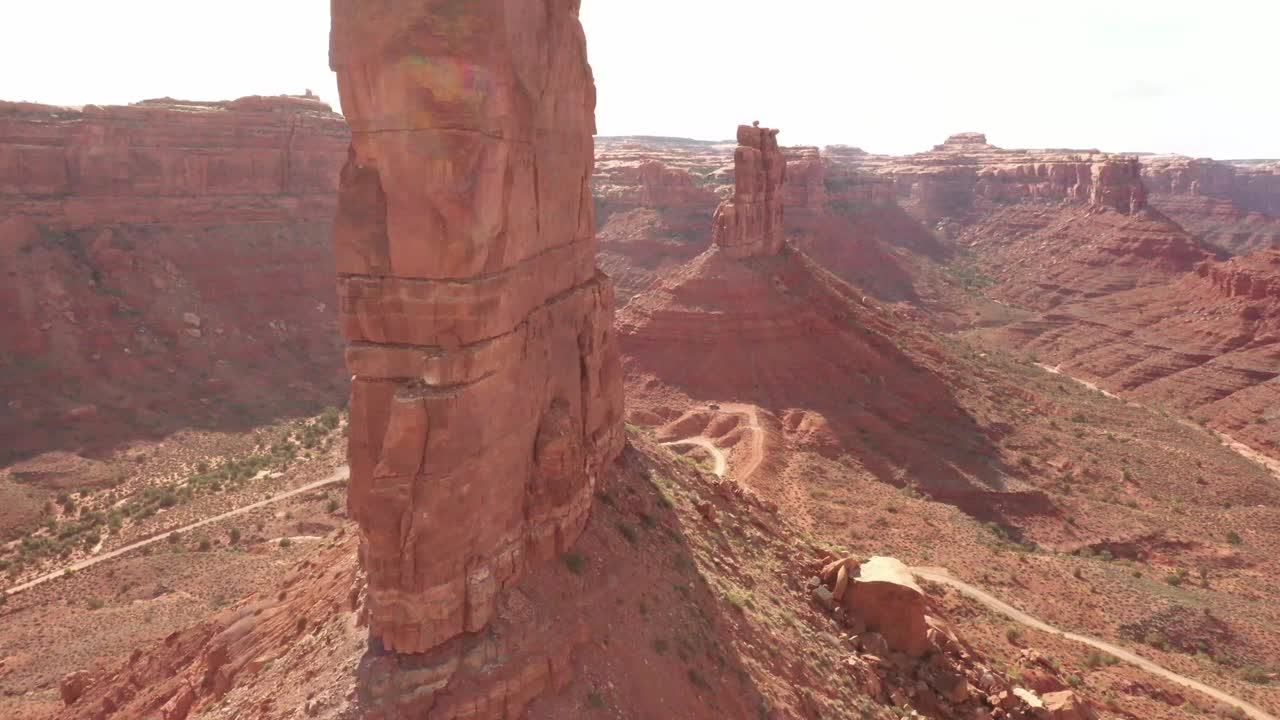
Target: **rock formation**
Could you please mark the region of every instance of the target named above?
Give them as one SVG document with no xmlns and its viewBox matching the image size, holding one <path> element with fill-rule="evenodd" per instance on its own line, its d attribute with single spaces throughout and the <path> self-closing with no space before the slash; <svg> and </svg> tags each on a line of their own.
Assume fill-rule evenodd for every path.
<svg viewBox="0 0 1280 720">
<path fill-rule="evenodd" d="M 350 135 L 342 118 L 319 100 L 296 97 L 254 97 L 225 102 L 151 100 L 128 106 L 68 108 L 0 102 L 0 263 L 9 275 L 0 287 L 0 397 L 0 459 L 61 447 L 102 447 L 148 432 L 165 433 L 191 421 L 219 425 L 265 419 L 285 411 L 314 412 L 345 394 L 340 344 L 330 331 L 335 316 L 329 246 L 339 170 Z M 288 397 L 262 390 L 289 386 Z"/>
<path fill-rule="evenodd" d="M 418 654 L 487 625 L 503 591 L 531 565 L 562 553 L 575 541 L 587 520 L 597 475 L 622 449 L 621 380 L 612 327 L 612 282 L 595 269 L 594 213 L 588 183 L 592 172 L 595 92 L 575 2 L 486 0 L 448 7 L 404 2 L 372 12 L 358 0 L 334 0 L 331 58 L 354 137 L 342 182 L 335 234 L 342 322 L 352 375 L 349 508 L 362 530 L 362 559 L 368 575 L 370 631 L 389 651 Z"/>
<path fill-rule="evenodd" d="M 1140 163 L 1136 157 L 1108 159 L 1092 166 L 1092 173 L 1090 202 L 1096 206 L 1110 207 L 1128 215 L 1135 214 L 1147 206 L 1147 192 L 1142 180 Z"/>
<path fill-rule="evenodd" d="M 783 221 L 783 199 L 780 191 L 786 179 L 786 160 L 777 143 L 778 130 L 757 127 L 739 126 L 737 133 L 738 145 L 734 154 L 735 180 L 734 195 L 717 209 L 714 219 L 713 243 L 730 257 L 741 258 L 764 255 L 777 255 L 786 239 Z"/>
</svg>

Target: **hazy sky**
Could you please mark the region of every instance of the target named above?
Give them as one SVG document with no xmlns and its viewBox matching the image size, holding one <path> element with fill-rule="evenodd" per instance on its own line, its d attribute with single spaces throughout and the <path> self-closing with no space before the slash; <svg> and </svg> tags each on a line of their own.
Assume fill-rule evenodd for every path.
<svg viewBox="0 0 1280 720">
<path fill-rule="evenodd" d="M 583 18 L 599 92 L 598 124 L 601 134 L 661 134 L 713 139 L 730 137 L 736 124 L 756 120 L 782 129 L 786 144 L 848 143 L 879 152 L 910 152 L 928 148 L 953 132 L 974 130 L 1007 147 L 1098 147 L 1105 150 L 1144 150 L 1230 158 L 1280 157 L 1280 2 L 1270 0 L 770 0 L 583 0 Z M 64 104 L 125 103 L 156 96 L 210 99 L 313 90 L 336 104 L 336 89 L 327 65 L 328 0 L 6 0 L 0 14 L 0 98 Z"/>
</svg>

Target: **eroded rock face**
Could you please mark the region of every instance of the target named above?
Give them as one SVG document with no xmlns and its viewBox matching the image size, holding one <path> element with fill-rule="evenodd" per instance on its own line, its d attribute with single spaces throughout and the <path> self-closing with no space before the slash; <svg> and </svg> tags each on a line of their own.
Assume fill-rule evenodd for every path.
<svg viewBox="0 0 1280 720">
<path fill-rule="evenodd" d="M 562 553 L 579 535 L 587 518 L 598 470 L 617 456 L 623 442 L 621 379 L 612 326 L 612 282 L 595 268 L 594 212 L 587 182 L 592 175 L 595 91 L 575 2 L 480 0 L 463 5 L 383 4 L 376 12 L 357 0 L 334 0 L 331 58 L 354 137 L 341 188 L 335 234 L 342 322 L 352 375 L 349 508 L 362 528 L 362 558 L 369 578 L 370 634 L 395 653 L 421 653 L 488 624 L 500 595 L 530 564 Z"/>
<path fill-rule="evenodd" d="M 777 143 L 778 130 L 758 127 L 740 126 L 737 133 L 738 145 L 734 153 L 735 185 L 733 197 L 721 204 L 714 217 L 713 242 L 731 257 L 739 258 L 778 254 L 784 242 L 782 186 L 786 179 L 786 160 Z"/>
<path fill-rule="evenodd" d="M 313 98 L 284 96 L 213 102 L 161 99 L 124 106 L 58 107 L 0 101 L 0 265 L 9 275 L 0 290 L 0 366 L 0 437 L 0 462 L 62 447 L 109 447 L 143 433 L 163 434 L 192 424 L 241 425 L 247 417 L 258 422 L 285 412 L 311 413 L 338 401 L 346 391 L 339 341 L 331 331 L 336 314 L 329 263 L 338 174 L 350 137 L 345 122 L 329 106 Z"/>
</svg>

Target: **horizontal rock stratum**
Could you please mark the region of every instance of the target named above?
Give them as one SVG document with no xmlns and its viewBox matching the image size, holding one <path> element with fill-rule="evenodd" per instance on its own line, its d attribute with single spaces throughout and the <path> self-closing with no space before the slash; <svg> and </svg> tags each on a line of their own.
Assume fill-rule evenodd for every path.
<svg viewBox="0 0 1280 720">
<path fill-rule="evenodd" d="M 442 8 L 435 4 L 401 3 L 373 12 L 356 0 L 334 1 L 330 56 L 354 138 L 342 179 L 335 233 L 342 324 L 352 374 L 349 506 L 362 531 L 362 558 L 368 575 L 371 635 L 395 653 L 421 653 L 489 623 L 500 596 L 530 565 L 566 551 L 586 524 L 598 473 L 623 446 L 621 374 L 614 336 L 612 281 L 595 269 L 594 211 L 588 183 L 592 174 L 595 92 L 575 3 L 484 0 Z"/>
</svg>

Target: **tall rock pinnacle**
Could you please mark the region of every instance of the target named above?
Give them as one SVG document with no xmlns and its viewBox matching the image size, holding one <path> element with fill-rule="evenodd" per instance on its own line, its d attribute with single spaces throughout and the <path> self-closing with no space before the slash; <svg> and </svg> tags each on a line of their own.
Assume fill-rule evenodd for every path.
<svg viewBox="0 0 1280 720">
<path fill-rule="evenodd" d="M 443 3 L 332 0 L 331 58 L 353 139 L 342 177 L 335 240 L 348 369 L 352 372 L 349 509 L 361 528 L 363 563 L 369 579 L 370 634 L 395 653 L 421 653 L 488 624 L 499 596 L 531 565 L 565 551 L 585 527 L 598 471 L 615 458 L 623 445 L 621 376 L 613 328 L 613 283 L 596 269 L 593 206 L 588 184 L 592 174 L 595 92 L 576 0 L 477 0 Z"/>
<path fill-rule="evenodd" d="M 733 197 L 721 204 L 714 216 L 713 242 L 731 257 L 739 258 L 776 254 L 781 250 L 784 240 L 782 187 L 786 178 L 786 161 L 777 143 L 778 130 L 760 127 L 756 126 L 739 126 L 737 133 L 738 146 L 735 151 L 735 189 Z"/>
</svg>

